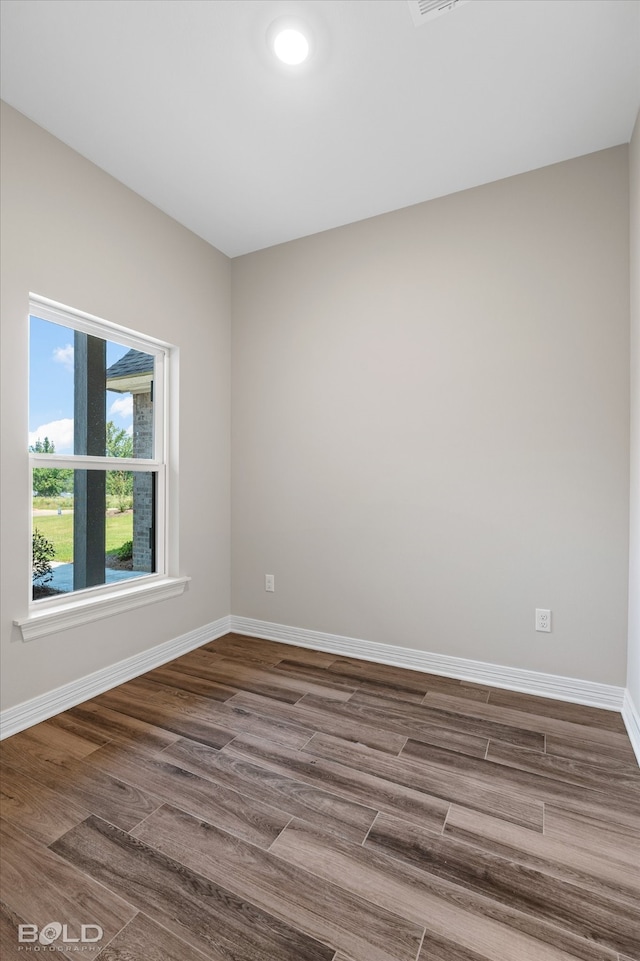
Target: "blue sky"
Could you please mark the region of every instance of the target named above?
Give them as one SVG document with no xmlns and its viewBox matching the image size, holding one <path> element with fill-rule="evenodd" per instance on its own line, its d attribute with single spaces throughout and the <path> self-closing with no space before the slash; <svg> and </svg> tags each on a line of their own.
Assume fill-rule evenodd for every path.
<svg viewBox="0 0 640 961">
<path fill-rule="evenodd" d="M 30 321 L 29 445 L 33 445 L 37 439 L 43 440 L 46 435 L 55 445 L 56 453 L 73 453 L 73 389 L 74 385 L 73 362 L 74 330 L 31 316 Z M 132 431 L 132 399 L 130 394 L 123 394 L 107 391 L 106 399 L 107 420 L 113 420 L 117 427 Z M 122 345 L 107 341 L 107 367 L 112 364 L 129 350 Z"/>
</svg>

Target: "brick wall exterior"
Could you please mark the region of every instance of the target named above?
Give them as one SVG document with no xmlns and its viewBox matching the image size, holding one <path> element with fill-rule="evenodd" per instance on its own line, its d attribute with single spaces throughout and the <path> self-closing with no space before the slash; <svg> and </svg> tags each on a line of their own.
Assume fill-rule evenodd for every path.
<svg viewBox="0 0 640 961">
<path fill-rule="evenodd" d="M 133 487 L 133 502 L 134 506 L 133 523 L 133 569 L 137 571 L 153 572 L 153 550 L 150 539 L 150 531 L 153 527 L 153 474 L 136 472 L 134 476 Z M 153 457 L 153 407 L 150 393 L 134 393 L 133 398 L 134 411 L 133 416 L 133 444 L 134 456 L 149 458 Z"/>
</svg>

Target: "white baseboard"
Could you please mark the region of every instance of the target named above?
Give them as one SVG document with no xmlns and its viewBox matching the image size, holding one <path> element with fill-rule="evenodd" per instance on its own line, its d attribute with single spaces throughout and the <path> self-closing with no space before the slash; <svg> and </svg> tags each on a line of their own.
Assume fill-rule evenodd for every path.
<svg viewBox="0 0 640 961">
<path fill-rule="evenodd" d="M 230 632 L 230 617 L 226 616 L 211 623 L 72 682 L 0 712 L 0 738 L 5 738 L 38 723 L 159 666 Z"/>
<path fill-rule="evenodd" d="M 634 703 L 628 690 L 625 690 L 622 712 L 622 716 L 626 726 L 630 741 L 635 753 L 640 766 L 640 713 Z"/>
<path fill-rule="evenodd" d="M 507 689 L 622 712 L 630 739 L 640 763 L 640 716 L 625 688 L 427 652 L 231 615 L 225 617 L 25 702 L 0 712 L 0 737 L 4 738 L 40 722 L 157 667 L 232 631 L 238 633 L 350 657 L 436 674 Z"/>
<path fill-rule="evenodd" d="M 386 644 L 303 629 L 231 615 L 230 631 L 342 655 L 498 687 L 620 712 L 623 706 L 624 688 L 593 682 L 432 653 Z"/>
</svg>

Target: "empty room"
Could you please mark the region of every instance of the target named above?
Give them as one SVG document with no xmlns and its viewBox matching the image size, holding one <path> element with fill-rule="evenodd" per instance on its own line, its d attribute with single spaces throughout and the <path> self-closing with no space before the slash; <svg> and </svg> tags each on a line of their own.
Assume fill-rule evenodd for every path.
<svg viewBox="0 0 640 961">
<path fill-rule="evenodd" d="M 640 961 L 640 0 L 1 0 L 0 614 L 0 952 L 3 960 L 49 955 L 121 961 Z"/>
</svg>

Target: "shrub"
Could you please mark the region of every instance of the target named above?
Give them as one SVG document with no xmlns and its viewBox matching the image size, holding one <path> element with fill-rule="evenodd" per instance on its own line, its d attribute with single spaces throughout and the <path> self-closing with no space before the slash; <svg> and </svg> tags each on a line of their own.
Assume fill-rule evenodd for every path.
<svg viewBox="0 0 640 961">
<path fill-rule="evenodd" d="M 51 561 L 55 555 L 55 548 L 51 542 L 35 527 L 32 536 L 32 577 L 33 581 L 38 580 L 41 586 L 51 581 L 53 577 L 53 573 L 51 565 Z"/>
<path fill-rule="evenodd" d="M 132 559 L 133 553 L 133 540 L 128 540 L 119 547 L 115 553 L 120 561 L 124 562 Z"/>
</svg>

